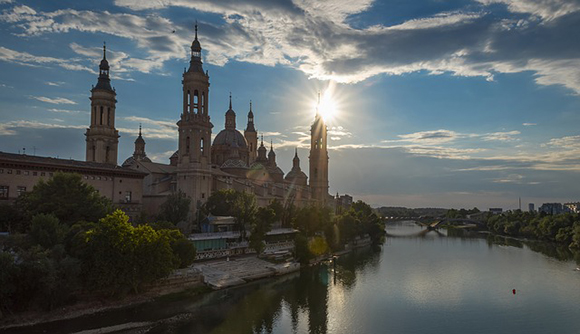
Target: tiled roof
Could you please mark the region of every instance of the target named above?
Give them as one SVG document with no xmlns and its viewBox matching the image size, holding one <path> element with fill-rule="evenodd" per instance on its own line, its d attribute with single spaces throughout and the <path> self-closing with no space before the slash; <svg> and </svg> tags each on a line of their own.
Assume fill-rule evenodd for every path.
<svg viewBox="0 0 580 334">
<path fill-rule="evenodd" d="M 95 162 L 91 162 L 68 159 L 55 158 L 51 157 L 34 156 L 23 154 L 19 154 L 0 152 L 0 163 L 9 163 L 26 165 L 32 167 L 40 167 L 51 168 L 57 170 L 65 168 L 66 169 L 72 169 L 79 172 L 87 171 L 120 173 L 143 177 L 148 174 L 146 173 L 115 165 Z"/>
</svg>

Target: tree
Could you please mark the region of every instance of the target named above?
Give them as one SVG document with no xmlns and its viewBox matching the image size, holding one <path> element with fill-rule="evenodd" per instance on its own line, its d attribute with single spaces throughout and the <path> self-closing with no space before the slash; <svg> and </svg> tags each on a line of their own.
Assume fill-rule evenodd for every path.
<svg viewBox="0 0 580 334">
<path fill-rule="evenodd" d="M 63 223 L 69 226 L 81 220 L 88 221 L 96 221 L 112 211 L 112 202 L 105 197 L 100 195 L 96 189 L 82 181 L 81 175 L 77 174 L 57 172 L 54 176 L 46 181 L 42 179 L 35 185 L 31 192 L 23 194 L 17 199 L 16 204 L 17 209 L 21 211 L 25 217 L 30 218 L 37 214 L 52 214 L 56 217 Z"/>
<path fill-rule="evenodd" d="M 160 212 L 157 218 L 161 221 L 167 221 L 172 223 L 176 225 L 181 222 L 186 221 L 189 213 L 190 212 L 191 200 L 185 193 L 180 190 L 179 191 L 168 196 L 166 201 L 162 204 L 160 208 Z"/>
<path fill-rule="evenodd" d="M 68 229 L 66 225 L 60 223 L 59 219 L 52 214 L 38 214 L 32 217 L 32 222 L 29 234 L 33 242 L 47 249 L 50 249 L 58 244 L 62 244 L 67 233 Z"/>
<path fill-rule="evenodd" d="M 253 223 L 257 210 L 255 196 L 249 193 L 236 191 L 231 189 L 223 189 L 213 193 L 203 207 L 203 211 L 207 214 L 211 214 L 217 216 L 230 216 L 234 217 L 238 229 L 241 233 L 242 240 L 246 238 L 246 228 Z"/>
<path fill-rule="evenodd" d="M 251 228 L 250 245 L 258 254 L 261 254 L 264 248 L 264 242 L 267 232 L 271 230 L 271 225 L 275 222 L 276 216 L 274 210 L 268 207 L 264 208 L 261 207 L 257 209 L 256 219 L 254 221 Z"/>
<path fill-rule="evenodd" d="M 94 289 L 107 291 L 112 295 L 124 292 L 129 289 L 138 292 L 140 285 L 167 276 L 176 266 L 177 261 L 171 247 L 168 239 L 146 224 L 134 227 L 129 223 L 128 218 L 121 210 L 117 210 L 111 214 L 101 219 L 95 228 L 86 232 L 87 244 L 86 258 L 84 260 L 84 274 L 89 286 Z"/>
</svg>

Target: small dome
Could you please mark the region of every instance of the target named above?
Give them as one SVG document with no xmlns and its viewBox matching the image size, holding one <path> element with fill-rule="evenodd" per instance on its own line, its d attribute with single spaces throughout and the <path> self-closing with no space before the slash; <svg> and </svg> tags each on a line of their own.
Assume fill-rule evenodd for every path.
<svg viewBox="0 0 580 334">
<path fill-rule="evenodd" d="M 193 42 L 191 48 L 194 51 L 199 51 L 197 52 L 201 51 L 201 47 L 200 43 L 197 39 L 197 37 Z"/>
<path fill-rule="evenodd" d="M 268 168 L 268 172 L 271 174 L 279 174 L 284 175 L 284 173 L 279 167 L 275 166 L 276 167 L 272 167 Z"/>
<path fill-rule="evenodd" d="M 125 160 L 122 165 L 122 167 L 127 167 L 131 165 L 135 162 L 135 160 L 133 156 L 131 156 Z"/>
<path fill-rule="evenodd" d="M 246 140 L 242 134 L 238 131 L 234 129 L 224 129 L 218 133 L 213 142 L 212 146 L 219 145 L 225 145 L 235 147 L 247 148 L 247 144 Z"/>
<path fill-rule="evenodd" d="M 178 151 L 175 151 L 170 158 L 171 159 L 180 157 L 179 156 Z"/>
<path fill-rule="evenodd" d="M 107 60 L 106 59 L 102 59 L 100 63 L 100 69 L 107 70 L 109 69 L 109 64 Z"/>
</svg>

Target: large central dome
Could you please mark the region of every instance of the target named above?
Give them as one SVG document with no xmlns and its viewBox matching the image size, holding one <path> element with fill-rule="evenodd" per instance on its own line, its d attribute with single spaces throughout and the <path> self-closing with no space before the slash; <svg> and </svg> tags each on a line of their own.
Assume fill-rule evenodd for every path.
<svg viewBox="0 0 580 334">
<path fill-rule="evenodd" d="M 247 148 L 247 144 L 246 140 L 242 134 L 238 130 L 234 129 L 224 129 L 218 133 L 214 140 L 213 145 L 226 145 L 231 147 L 236 146 L 240 148 Z"/>
</svg>

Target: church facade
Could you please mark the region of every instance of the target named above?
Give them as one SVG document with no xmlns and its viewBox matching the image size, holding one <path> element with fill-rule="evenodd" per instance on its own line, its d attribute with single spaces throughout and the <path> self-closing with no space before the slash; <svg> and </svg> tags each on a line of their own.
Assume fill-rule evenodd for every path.
<svg viewBox="0 0 580 334">
<path fill-rule="evenodd" d="M 189 67 L 182 75 L 182 109 L 177 123 L 178 139 L 178 148 L 166 164 L 150 162 L 145 152 L 145 142 L 140 131 L 135 143 L 135 153 L 124 161 L 123 167 L 148 173 L 143 185 L 143 207 L 147 214 L 154 215 L 167 196 L 176 191 L 182 191 L 192 199 L 192 214 L 205 202 L 212 192 L 222 189 L 231 189 L 253 193 L 256 197 L 259 206 L 267 206 L 272 200 L 277 200 L 284 204 L 292 203 L 300 207 L 312 204 L 330 205 L 334 203 L 332 196 L 328 194 L 328 171 L 327 128 L 321 116 L 317 114 L 311 128 L 311 144 L 309 160 L 310 182 L 301 168 L 297 148 L 291 169 L 286 175 L 276 162 L 276 155 L 272 142 L 267 149 L 262 138 L 258 137 L 251 101 L 247 115 L 247 122 L 243 133 L 237 129 L 237 115 L 233 108 L 230 95 L 229 108 L 225 113 L 225 122 L 224 127 L 211 142 L 212 130 L 214 126 L 211 121 L 209 103 L 210 86 L 209 73 L 203 69 L 201 44 L 198 39 L 196 25 L 194 41 L 191 46 L 191 56 Z M 92 107 L 96 113 L 90 121 L 101 121 L 101 110 L 111 110 L 114 116 L 114 95 L 109 95 L 104 99 L 93 99 Z M 97 157 L 107 156 L 106 144 L 97 145 Z M 93 145 L 87 132 L 87 161 L 93 149 L 88 145 Z M 110 132 L 106 143 L 114 143 L 114 132 Z M 101 107 L 101 100 L 108 104 Z M 104 154 L 101 147 L 105 147 Z"/>
</svg>

